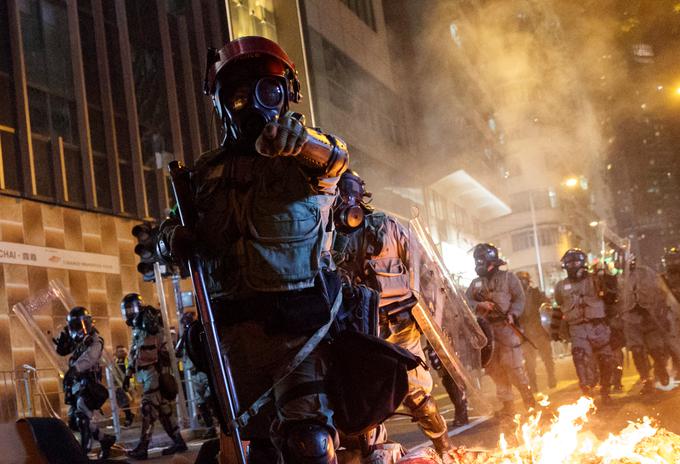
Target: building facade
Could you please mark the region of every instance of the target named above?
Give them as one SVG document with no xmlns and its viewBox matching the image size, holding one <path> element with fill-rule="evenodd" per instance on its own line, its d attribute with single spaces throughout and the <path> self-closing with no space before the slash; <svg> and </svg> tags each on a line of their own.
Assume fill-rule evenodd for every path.
<svg viewBox="0 0 680 464">
<path fill-rule="evenodd" d="M 129 331 L 121 317 L 119 301 L 127 292 L 140 292 L 151 304 L 158 302 L 152 287 L 136 271 L 137 258 L 130 229 L 141 220 L 158 220 L 165 216 L 170 202 L 165 165 L 174 158 L 191 165 L 200 153 L 216 146 L 219 134 L 212 120 L 212 110 L 202 91 L 207 46 L 223 44 L 228 35 L 224 3 L 202 0 L 151 1 L 121 0 L 12 0 L 0 2 L 0 251 L 0 372 L 12 372 L 25 364 L 45 370 L 40 381 L 56 406 L 60 384 L 50 364 L 12 312 L 12 306 L 47 288 L 49 281 L 57 278 L 67 287 L 76 304 L 89 308 L 109 351 L 118 344 L 129 345 Z M 61 253 L 87 252 L 86 259 L 117 262 L 118 273 L 68 269 L 57 262 Z M 48 337 L 58 334 L 65 322 L 66 309 L 56 303 L 50 314 L 40 314 L 40 330 Z M 14 386 L 0 383 L 0 420 L 12 420 L 17 412 Z M 25 246 L 52 257 L 46 266 L 17 258 L 16 250 Z"/>
</svg>

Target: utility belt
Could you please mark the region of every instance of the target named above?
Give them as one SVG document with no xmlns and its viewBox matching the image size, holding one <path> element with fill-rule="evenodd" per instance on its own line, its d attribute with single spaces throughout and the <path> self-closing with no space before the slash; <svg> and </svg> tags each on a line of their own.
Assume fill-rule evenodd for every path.
<svg viewBox="0 0 680 464">
<path fill-rule="evenodd" d="M 380 319 L 383 321 L 396 324 L 412 318 L 411 311 L 412 309 L 418 302 L 417 298 L 412 294 L 410 297 L 404 300 L 394 302 L 380 308 Z"/>
</svg>

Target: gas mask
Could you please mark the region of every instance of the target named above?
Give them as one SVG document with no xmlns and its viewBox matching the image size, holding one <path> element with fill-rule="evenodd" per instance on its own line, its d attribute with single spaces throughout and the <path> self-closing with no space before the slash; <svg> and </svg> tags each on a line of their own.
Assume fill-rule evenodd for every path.
<svg viewBox="0 0 680 464">
<path fill-rule="evenodd" d="M 257 79 L 221 84 L 220 80 L 216 83 L 215 104 L 226 131 L 225 142 L 252 147 L 266 125 L 278 118 L 288 104 L 286 79 L 280 76 L 265 76 Z"/>
<path fill-rule="evenodd" d="M 359 176 L 352 172 L 346 172 L 341 178 L 338 185 L 339 189 L 339 194 L 333 209 L 335 226 L 341 232 L 346 234 L 358 229 L 363 225 L 365 217 L 365 211 L 363 203 L 363 198 L 370 195 L 365 190 L 365 185 Z"/>
<path fill-rule="evenodd" d="M 496 269 L 495 263 L 490 262 L 484 257 L 475 258 L 475 270 L 476 274 L 480 277 L 485 277 L 491 275 Z"/>
<path fill-rule="evenodd" d="M 499 256 L 499 251 L 492 243 L 482 243 L 475 246 L 474 249 L 473 255 L 475 262 L 475 271 L 479 277 L 487 277 L 493 274 L 501 265 L 506 264 Z"/>
<path fill-rule="evenodd" d="M 584 261 L 578 260 L 572 260 L 564 263 L 563 266 L 567 273 L 568 278 L 572 280 L 581 280 L 585 275 L 587 271 L 586 266 Z"/>
</svg>

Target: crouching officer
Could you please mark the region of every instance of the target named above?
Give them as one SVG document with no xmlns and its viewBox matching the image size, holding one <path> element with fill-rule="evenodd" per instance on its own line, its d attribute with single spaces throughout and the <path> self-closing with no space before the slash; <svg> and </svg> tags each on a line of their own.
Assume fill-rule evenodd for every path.
<svg viewBox="0 0 680 464">
<path fill-rule="evenodd" d="M 572 346 L 572 357 L 582 391 L 587 395 L 591 395 L 598 382 L 598 369 L 601 388 L 600 395 L 604 403 L 609 401 L 612 373 L 616 363 L 610 343 L 610 329 L 606 321 L 605 294 L 597 277 L 587 270 L 587 257 L 583 251 L 576 248 L 568 249 L 561 259 L 563 269 L 567 271 L 567 277 L 556 284 L 554 296 L 557 305 L 553 309 L 551 325 L 551 337 L 555 340 L 559 340 L 559 329 L 563 319 L 567 322 Z"/>
<path fill-rule="evenodd" d="M 100 361 L 105 343 L 93 324 L 92 318 L 85 307 L 73 307 L 67 317 L 67 324 L 57 339 L 53 339 L 56 345 L 56 350 L 59 355 L 64 356 L 71 354 L 69 361 L 69 369 L 64 376 L 63 383 L 66 403 L 69 407 L 68 417 L 71 428 L 80 432 L 82 449 L 86 453 L 90 451 L 92 438 L 100 442 L 101 458 L 108 458 L 112 446 L 115 442 L 115 437 L 100 431 L 97 425 L 93 420 L 93 411 L 102 407 L 108 397 L 108 390 L 100 383 L 101 377 Z"/>
<path fill-rule="evenodd" d="M 136 292 L 125 295 L 121 303 L 121 311 L 126 324 L 132 328 L 132 343 L 129 353 L 129 362 L 124 384 L 128 385 L 132 375 L 136 375 L 136 381 L 142 385 L 141 413 L 142 417 L 140 441 L 136 447 L 127 453 L 130 457 L 137 459 L 146 459 L 148 455 L 147 451 L 151 440 L 155 421 L 159 420 L 168 436 L 172 439 L 173 445 L 163 450 L 163 455 L 186 451 L 187 447 L 182 437 L 173 412 L 175 408 L 174 398 L 177 394 L 175 381 L 171 374 L 170 359 L 163 332 L 160 311 L 153 307 L 144 304 L 142 298 Z"/>
<path fill-rule="evenodd" d="M 471 307 L 479 317 L 484 318 L 492 326 L 495 349 L 486 369 L 496 385 L 496 396 L 503 406 L 498 415 L 509 417 L 514 415 L 513 395 L 512 386 L 517 388 L 527 409 L 535 407 L 535 401 L 525 367 L 520 335 L 518 331 L 517 324 L 524 310 L 525 296 L 520 280 L 514 273 L 499 269 L 505 262 L 500 258 L 498 249 L 490 243 L 483 243 L 475 246 L 473 253 L 475 261 L 475 270 L 478 276 L 471 283 L 467 290 L 466 295 Z"/>
<path fill-rule="evenodd" d="M 380 337 L 426 360 L 421 343 L 421 334 L 410 312 L 417 301 L 410 289 L 408 238 L 407 232 L 396 219 L 381 212 L 376 212 L 362 200 L 367 196 L 364 182 L 353 170 L 343 173 L 339 183 L 339 197 L 334 207 L 337 230 L 346 236 L 345 257 L 340 266 L 345 274 L 350 276 L 354 283 L 362 283 L 380 293 Z M 434 382 L 429 371 L 422 365 L 408 372 L 409 391 L 403 403 L 413 416 L 423 434 L 429 438 L 440 455 L 446 455 L 452 448 L 448 438 L 447 425 L 440 413 L 431 392 Z"/>
</svg>

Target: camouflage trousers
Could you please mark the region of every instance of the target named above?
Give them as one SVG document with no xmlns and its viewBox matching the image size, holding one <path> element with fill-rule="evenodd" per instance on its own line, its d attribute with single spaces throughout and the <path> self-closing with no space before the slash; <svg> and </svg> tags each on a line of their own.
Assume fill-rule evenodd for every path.
<svg viewBox="0 0 680 464">
<path fill-rule="evenodd" d="M 143 391 L 141 402 L 141 413 L 142 417 L 141 436 L 141 442 L 148 444 L 151 439 L 155 422 L 158 420 L 169 437 L 175 440 L 179 433 L 179 429 L 176 418 L 174 414 L 175 408 L 175 402 L 167 400 L 161 395 L 159 381 L 160 373 L 155 366 L 151 366 L 144 369 L 139 369 L 136 374 L 136 379 L 138 383 L 142 385 Z"/>
</svg>

